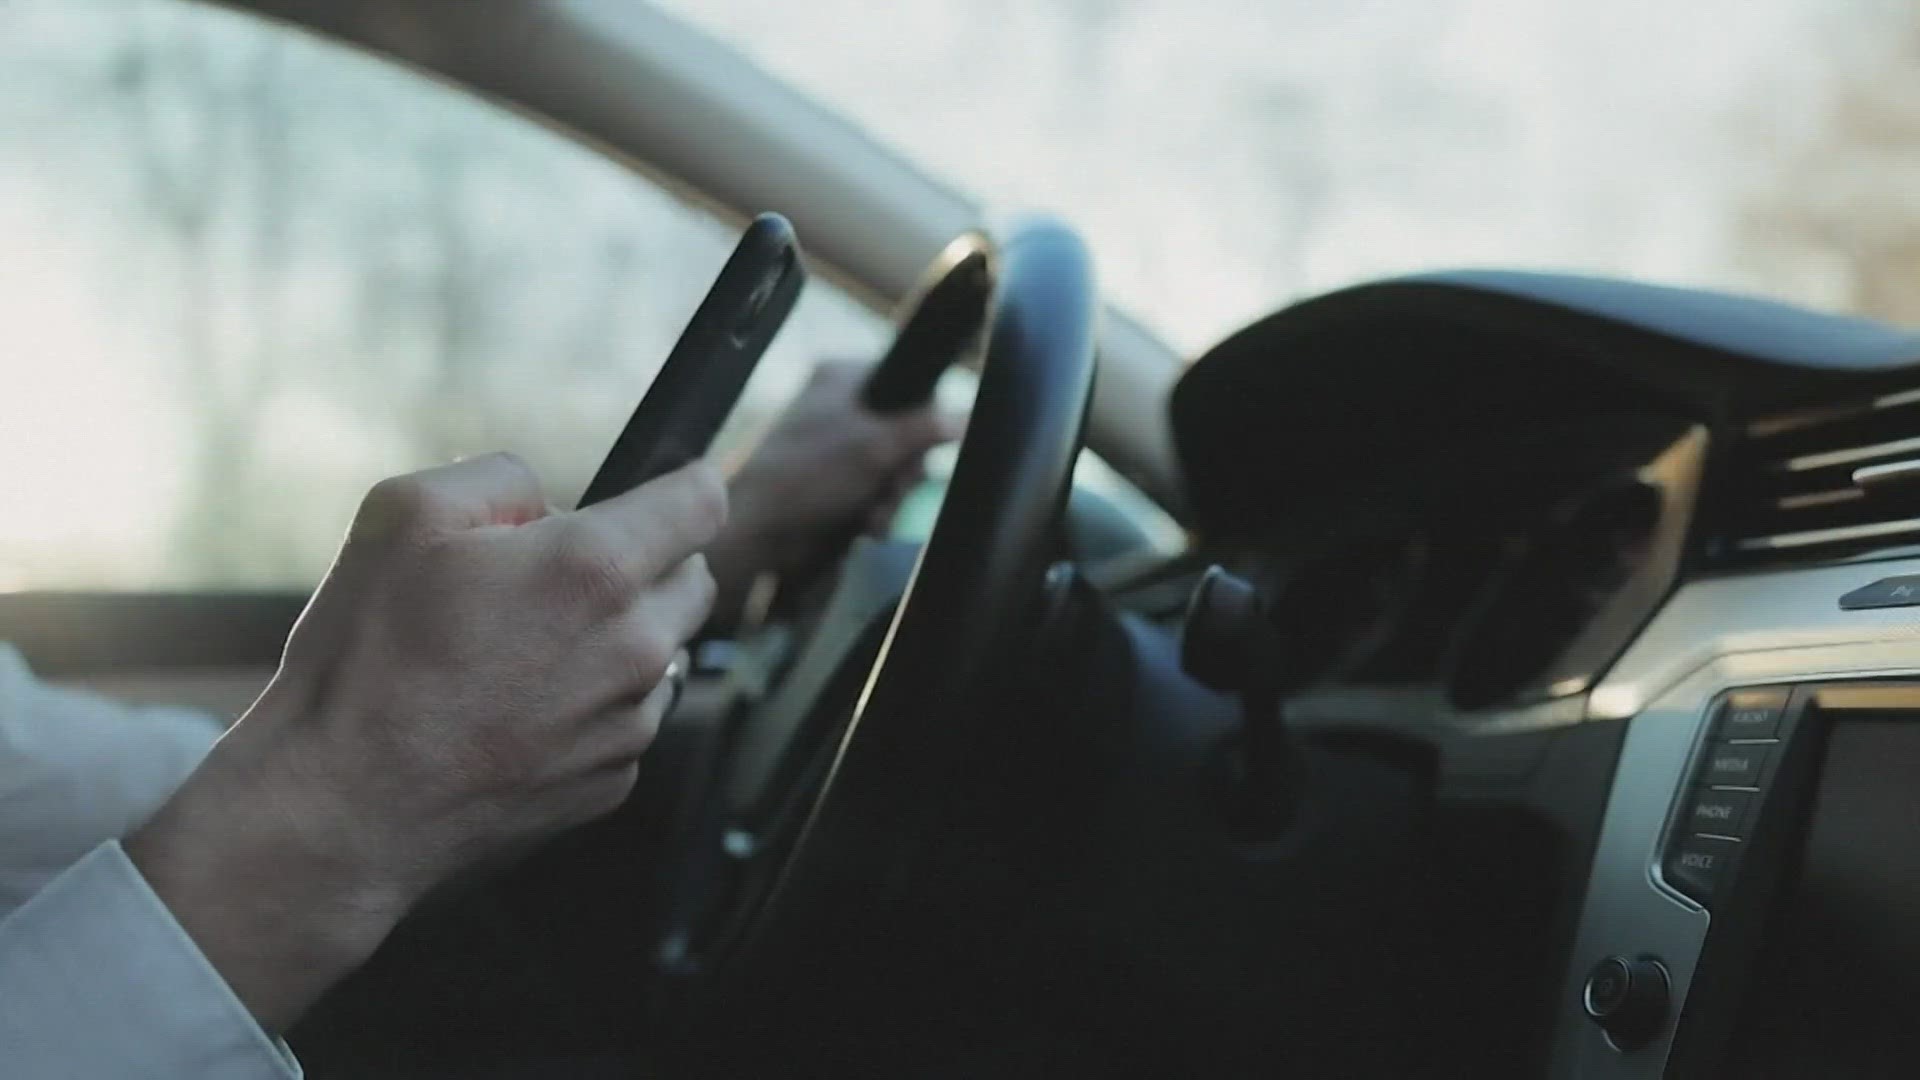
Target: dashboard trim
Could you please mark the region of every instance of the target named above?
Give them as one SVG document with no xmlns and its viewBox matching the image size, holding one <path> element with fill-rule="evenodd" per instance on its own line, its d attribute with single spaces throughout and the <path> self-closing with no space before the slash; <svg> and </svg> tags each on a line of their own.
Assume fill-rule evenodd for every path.
<svg viewBox="0 0 1920 1080">
<path fill-rule="evenodd" d="M 1659 868 L 1659 850 L 1708 727 L 1710 704 L 1726 690 L 1746 685 L 1815 682 L 1920 674 L 1920 615 L 1911 609 L 1840 611 L 1837 597 L 1881 576 L 1920 572 L 1920 560 L 1825 566 L 1720 577 L 1692 582 L 1675 595 L 1588 700 L 1588 719 L 1631 718 L 1614 778 L 1557 1010 L 1551 1076 L 1571 1080 L 1662 1078 L 1673 1045 L 1671 1026 L 1644 1049 L 1624 1053 L 1614 1048 L 1579 1009 L 1585 973 L 1604 956 L 1657 953 L 1670 969 L 1674 1014 L 1682 1013 L 1711 920 L 1709 913 L 1663 881 Z"/>
</svg>

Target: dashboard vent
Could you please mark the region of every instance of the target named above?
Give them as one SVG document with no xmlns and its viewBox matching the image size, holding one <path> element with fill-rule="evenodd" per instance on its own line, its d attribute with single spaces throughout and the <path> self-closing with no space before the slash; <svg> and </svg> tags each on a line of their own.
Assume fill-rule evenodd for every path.
<svg viewBox="0 0 1920 1080">
<path fill-rule="evenodd" d="M 1732 487 L 1722 505 L 1726 508 L 1717 563 L 1739 565 L 1796 561 L 1826 561 L 1920 543 L 1920 389 L 1888 394 L 1868 402 L 1768 418 L 1750 423 L 1728 476 Z"/>
</svg>

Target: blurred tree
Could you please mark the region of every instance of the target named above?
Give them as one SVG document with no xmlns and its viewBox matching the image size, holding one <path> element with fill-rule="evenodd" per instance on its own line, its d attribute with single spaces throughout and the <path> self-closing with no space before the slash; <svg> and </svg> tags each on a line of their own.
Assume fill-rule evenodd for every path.
<svg viewBox="0 0 1920 1080">
<path fill-rule="evenodd" d="M 730 248 L 730 229 L 660 185 L 525 119 L 380 60 L 214 5 L 175 0 L 0 0 L 0 223 L 12 231 L 0 250 L 1 308 L 48 310 L 24 328 L 28 342 L 55 360 L 32 374 L 24 394 L 75 403 L 88 423 L 108 429 L 93 453 L 64 417 L 0 432 L 10 463 L 32 461 L 33 485 L 0 528 L 0 580 L 37 587 L 238 588 L 300 586 L 323 571 L 359 496 L 379 476 L 487 449 L 514 448 L 535 463 L 558 502 L 584 482 Z M 734 433 L 750 433 L 820 351 L 877 351 L 882 322 L 826 282 L 814 283 L 749 389 Z"/>
<path fill-rule="evenodd" d="M 1920 323 L 1920 80 L 1920 2 L 1900 0 L 1846 6 L 1846 17 L 1826 26 L 1828 38 L 1810 53 L 1822 59 L 1816 83 L 1825 93 L 1810 93 L 1806 87 L 1777 88 L 1745 126 L 1761 147 L 1760 166 L 1732 220 L 1735 255 L 1765 291 L 1793 296 L 1845 310 L 1908 323 Z"/>
<path fill-rule="evenodd" d="M 178 521 L 177 547 L 195 569 L 215 569 L 236 557 L 233 546 L 245 532 L 232 529 L 234 495 L 245 490 L 247 452 L 258 401 L 271 376 L 268 356 L 228 357 L 231 336 L 221 333 L 218 290 L 223 286 L 215 249 L 217 217 L 229 206 L 251 157 L 236 152 L 236 138 L 255 144 L 245 149 L 272 155 L 285 147 L 272 133 L 269 66 L 257 60 L 252 64 L 251 95 L 236 95 L 220 83 L 225 57 L 217 57 L 198 24 L 183 24 L 171 10 L 135 9 L 128 13 L 114 66 L 116 87 L 125 95 L 120 133 L 133 169 L 137 196 L 170 244 L 174 271 L 161 279 L 174 283 L 175 338 L 170 343 L 180 369 L 180 396 L 193 410 L 198 452 Z M 280 254 L 269 247 L 279 233 L 256 229 L 252 248 L 264 261 Z M 255 316 L 269 317 L 270 307 Z"/>
</svg>

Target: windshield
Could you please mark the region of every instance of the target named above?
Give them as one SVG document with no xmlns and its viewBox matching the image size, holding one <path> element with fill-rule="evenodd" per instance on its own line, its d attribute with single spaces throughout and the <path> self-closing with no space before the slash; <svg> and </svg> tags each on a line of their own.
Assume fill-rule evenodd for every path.
<svg viewBox="0 0 1920 1080">
<path fill-rule="evenodd" d="M 1532 0 L 900 0 L 880 10 L 869 1 L 668 0 L 667 5 L 987 204 L 1057 209 L 1089 233 L 1110 294 L 1189 355 L 1288 299 L 1383 275 L 1466 264 L 1567 269 L 1768 293 L 1812 305 L 1899 316 L 1916 307 L 1896 223 L 1916 221 L 1904 168 L 1890 168 L 1884 153 L 1920 142 L 1920 106 L 1909 93 L 1920 20 L 1912 5 L 1732 0 Z"/>
</svg>

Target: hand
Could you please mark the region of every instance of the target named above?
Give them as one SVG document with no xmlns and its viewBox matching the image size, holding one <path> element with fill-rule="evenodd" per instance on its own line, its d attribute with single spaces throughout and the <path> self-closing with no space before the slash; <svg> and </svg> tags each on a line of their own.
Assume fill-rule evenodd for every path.
<svg viewBox="0 0 1920 1080">
<path fill-rule="evenodd" d="M 722 599 L 718 609 L 731 613 L 757 573 L 789 572 L 818 564 L 827 546 L 845 539 L 849 530 L 885 531 L 903 499 L 922 478 L 925 451 L 959 436 L 963 424 L 930 407 L 884 417 L 862 407 L 858 395 L 868 370 L 863 364 L 836 362 L 819 365 L 802 391 L 734 475 L 729 485 L 732 521 L 708 552 Z"/>
<path fill-rule="evenodd" d="M 475 861 L 515 850 L 612 810 L 626 798 L 671 692 L 660 680 L 672 657 L 705 620 L 715 588 L 698 550 L 714 538 L 726 516 L 726 494 L 716 470 L 701 462 L 580 513 L 552 512 L 533 473 L 511 456 L 495 455 L 382 482 L 365 499 L 334 567 L 291 633 L 280 668 L 264 694 L 155 818 L 125 843 L 130 856 L 217 969 L 269 1030 L 286 1026 L 330 984 L 366 959 L 402 914 L 429 889 Z"/>
</svg>

